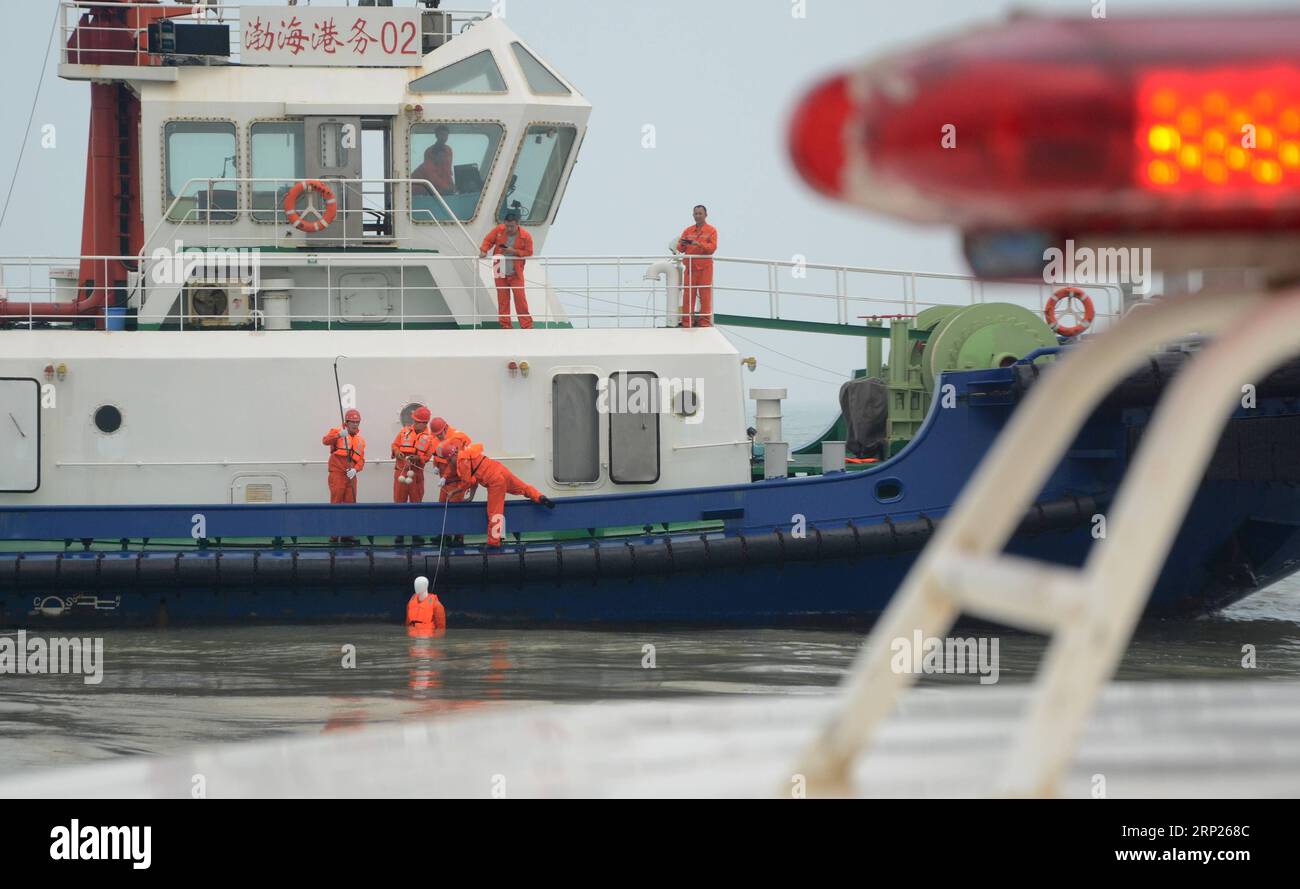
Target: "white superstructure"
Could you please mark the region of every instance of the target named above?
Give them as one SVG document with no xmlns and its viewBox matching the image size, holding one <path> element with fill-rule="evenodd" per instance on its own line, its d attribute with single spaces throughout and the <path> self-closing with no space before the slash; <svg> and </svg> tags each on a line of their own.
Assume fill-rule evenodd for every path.
<svg viewBox="0 0 1300 889">
<path fill-rule="evenodd" d="M 499 330 L 491 262 L 477 257 L 481 239 L 513 210 L 541 253 L 577 158 L 591 107 L 584 97 L 497 18 L 421 8 L 183 6 L 66 3 L 60 75 L 68 79 L 125 84 L 120 101 L 138 102 L 138 254 L 116 257 L 125 280 L 94 285 L 111 289 L 109 312 L 95 312 L 95 324 L 62 317 L 6 319 L 27 330 L 0 333 L 0 441 L 12 448 L 0 495 L 5 504 L 136 504 L 192 502 L 316 502 L 326 500 L 324 433 L 340 422 L 335 360 L 344 404 L 361 409 L 371 464 L 361 476 L 359 500 L 385 503 L 393 497 L 389 443 L 419 403 L 464 431 L 519 475 L 553 496 L 739 482 L 750 477 L 739 354 L 717 331 L 668 329 L 676 319 L 659 307 L 635 329 L 601 329 L 601 299 L 576 329 L 538 260 L 527 264 L 525 279 L 536 330 Z M 291 187 L 308 179 L 324 182 L 335 195 L 337 216 L 319 232 L 292 226 L 284 205 Z M 374 32 L 370 54 L 349 65 L 284 39 L 294 21 L 298 34 Z M 149 21 L 166 23 L 174 40 L 229 41 L 230 54 L 146 53 Z M 610 414 L 610 387 L 616 394 L 654 390 L 633 421 Z M 72 300 L 68 269 L 49 267 L 49 299 Z M 385 49 L 419 48 L 411 65 L 374 55 Z M 24 292 L 38 293 L 45 282 L 28 280 Z"/>
</svg>

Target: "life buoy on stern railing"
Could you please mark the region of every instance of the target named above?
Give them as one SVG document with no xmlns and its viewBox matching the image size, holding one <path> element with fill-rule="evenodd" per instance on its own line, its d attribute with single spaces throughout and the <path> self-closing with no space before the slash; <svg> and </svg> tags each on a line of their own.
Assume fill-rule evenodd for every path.
<svg viewBox="0 0 1300 889">
<path fill-rule="evenodd" d="M 304 232 L 319 232 L 331 225 L 337 214 L 337 202 L 335 194 L 330 187 L 320 180 L 300 180 L 293 185 L 286 196 L 284 203 L 284 210 L 290 225 Z M 324 201 L 325 207 L 323 213 L 312 207 L 307 208 L 316 214 L 317 218 L 313 220 L 306 219 L 305 211 L 300 212 L 297 208 L 298 200 L 309 190 L 320 194 Z"/>
<path fill-rule="evenodd" d="M 1095 317 L 1095 309 L 1093 301 L 1081 288 L 1069 286 L 1056 290 L 1046 304 L 1044 312 L 1046 322 L 1057 335 L 1069 338 L 1078 336 L 1089 329 Z M 1074 325 L 1064 327 L 1057 319 L 1057 305 L 1062 299 L 1070 302 L 1079 301 L 1083 307 L 1082 321 Z"/>
</svg>

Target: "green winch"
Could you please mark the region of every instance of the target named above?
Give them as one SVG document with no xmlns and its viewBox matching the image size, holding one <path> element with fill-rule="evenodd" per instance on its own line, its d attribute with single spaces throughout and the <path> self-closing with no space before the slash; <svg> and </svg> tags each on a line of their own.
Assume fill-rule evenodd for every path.
<svg viewBox="0 0 1300 889">
<path fill-rule="evenodd" d="M 1058 345 L 1057 337 L 1039 314 L 1023 307 L 1009 303 L 984 303 L 965 306 L 933 306 L 912 317 L 891 318 L 888 334 L 891 361 L 882 362 L 882 337 L 868 338 L 866 376 L 884 382 L 888 389 L 888 415 L 886 435 L 889 456 L 897 452 L 915 436 L 927 414 L 941 373 L 946 371 L 979 369 L 1007 366 L 1038 349 Z M 906 362 L 892 360 L 894 355 L 907 355 Z M 881 327 L 882 320 L 870 320 L 867 325 Z"/>
</svg>

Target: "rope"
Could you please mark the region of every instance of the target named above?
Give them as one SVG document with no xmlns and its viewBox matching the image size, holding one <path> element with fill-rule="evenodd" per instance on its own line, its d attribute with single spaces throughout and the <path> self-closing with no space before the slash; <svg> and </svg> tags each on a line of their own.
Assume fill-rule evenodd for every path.
<svg viewBox="0 0 1300 889">
<path fill-rule="evenodd" d="M 3 206 L 0 210 L 0 228 L 3 225 L 17 180 L 26 145 L 30 135 L 32 125 L 48 63 L 50 51 L 62 10 L 61 6 L 55 3 L 55 13 L 47 41 L 39 78 L 29 115 L 23 139 L 20 146 L 13 173 Z"/>
<path fill-rule="evenodd" d="M 769 346 L 735 332 L 732 325 L 718 325 L 727 327 L 729 334 L 737 337 L 756 346 L 767 350 L 782 357 L 806 366 L 832 375 L 842 379 L 845 375 L 838 371 L 819 366 L 790 355 L 781 352 Z"/>
</svg>

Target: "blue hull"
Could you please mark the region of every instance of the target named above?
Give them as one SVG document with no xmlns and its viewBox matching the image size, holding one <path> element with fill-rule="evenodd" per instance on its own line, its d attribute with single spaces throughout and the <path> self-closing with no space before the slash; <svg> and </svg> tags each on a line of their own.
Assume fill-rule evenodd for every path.
<svg viewBox="0 0 1300 889">
<path fill-rule="evenodd" d="M 915 440 L 896 457 L 869 470 L 693 490 L 566 498 L 552 512 L 522 501 L 507 505 L 507 528 L 522 534 L 645 525 L 645 536 L 509 546 L 501 553 L 455 550 L 439 568 L 438 591 L 456 625 L 708 625 L 747 626 L 868 624 L 882 611 L 910 568 L 935 521 L 940 521 L 1010 416 L 1020 396 L 1012 368 L 945 375 L 959 393 L 956 407 L 935 408 Z M 292 545 L 294 537 L 427 535 L 441 528 L 445 512 L 439 504 L 273 505 L 210 505 L 189 506 L 0 508 L 0 541 L 133 540 L 118 552 L 42 552 L 15 544 L 0 556 L 0 622 L 27 627 L 382 620 L 401 621 L 413 576 L 434 573 L 438 550 L 371 546 L 330 550 Z M 1300 562 L 1300 467 L 1291 466 L 1300 410 L 1293 398 L 1262 398 L 1257 408 L 1234 417 L 1149 602 L 1148 616 L 1213 611 L 1293 572 Z M 1093 515 L 1103 511 L 1151 414 L 1147 407 L 1114 408 L 1094 415 L 1039 496 L 1055 517 L 1036 523 L 1032 512 L 1010 550 L 1058 564 L 1081 564 L 1092 546 Z M 452 505 L 445 513 L 447 535 L 481 533 L 485 519 L 482 503 Z M 143 550 L 139 539 L 189 537 L 198 516 L 207 528 L 203 547 Z M 712 522 L 717 530 L 678 535 L 663 531 L 666 523 Z M 249 550 L 224 543 L 231 538 L 280 538 L 283 545 Z"/>
</svg>

